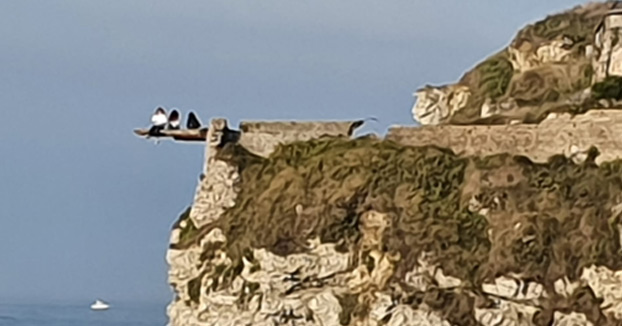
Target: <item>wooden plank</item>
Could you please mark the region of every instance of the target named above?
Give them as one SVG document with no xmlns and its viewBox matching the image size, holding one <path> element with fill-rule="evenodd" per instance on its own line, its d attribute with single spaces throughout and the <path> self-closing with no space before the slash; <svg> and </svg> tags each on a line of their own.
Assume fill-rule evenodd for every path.
<svg viewBox="0 0 622 326">
<path fill-rule="evenodd" d="M 147 138 L 171 138 L 178 141 L 197 141 L 204 142 L 206 139 L 208 128 L 203 128 L 199 129 L 194 129 L 190 130 L 186 129 L 180 130 L 160 130 L 161 135 L 155 136 L 149 136 L 149 129 L 134 129 L 134 133 L 139 136 Z"/>
</svg>

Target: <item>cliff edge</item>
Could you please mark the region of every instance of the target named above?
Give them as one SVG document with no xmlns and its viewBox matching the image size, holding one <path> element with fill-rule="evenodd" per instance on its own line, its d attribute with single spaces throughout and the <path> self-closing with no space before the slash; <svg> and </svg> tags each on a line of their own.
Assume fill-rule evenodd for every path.
<svg viewBox="0 0 622 326">
<path fill-rule="evenodd" d="M 202 325 L 622 325 L 622 139 L 616 134 L 622 127 L 622 111 L 615 108 L 622 96 L 617 40 L 619 14 L 614 3 L 594 3 L 554 16 L 524 29 L 510 47 L 475 68 L 456 85 L 423 88 L 413 110 L 423 127 L 395 126 L 384 137 L 353 135 L 361 121 L 317 122 L 244 122 L 232 130 L 225 119 L 212 119 L 207 135 L 206 161 L 193 203 L 174 224 L 166 259 L 170 266 L 169 280 L 176 296 L 167 309 L 171 326 Z"/>
<path fill-rule="evenodd" d="M 172 325 L 480 325 L 622 324 L 622 268 L 620 236 L 622 204 L 622 147 L 614 133 L 622 124 L 622 110 L 592 110 L 581 116 L 562 115 L 535 125 L 395 127 L 382 140 L 374 136 L 352 137 L 352 131 L 360 122 L 297 123 L 293 122 L 243 123 L 238 131 L 229 129 L 225 120 L 215 119 L 209 129 L 206 171 L 197 189 L 195 201 L 174 226 L 167 258 L 170 265 L 170 282 L 177 294 L 168 311 Z"/>
<path fill-rule="evenodd" d="M 423 125 L 450 124 L 481 124 L 536 123 L 543 120 L 550 113 L 566 112 L 579 115 L 589 109 L 619 107 L 622 95 L 619 91 L 622 85 L 622 43 L 618 41 L 622 35 L 622 6 L 617 2 L 591 3 L 554 15 L 523 28 L 507 47 L 478 64 L 455 84 L 439 86 L 426 85 L 415 93 L 416 100 L 412 110 L 414 119 Z"/>
</svg>

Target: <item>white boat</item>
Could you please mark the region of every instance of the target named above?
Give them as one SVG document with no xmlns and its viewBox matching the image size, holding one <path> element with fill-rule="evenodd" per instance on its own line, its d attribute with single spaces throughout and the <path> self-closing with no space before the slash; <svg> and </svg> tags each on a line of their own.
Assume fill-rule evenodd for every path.
<svg viewBox="0 0 622 326">
<path fill-rule="evenodd" d="M 101 300 L 97 299 L 91 306 L 91 309 L 94 310 L 105 310 L 109 309 L 110 306 L 108 304 Z"/>
</svg>

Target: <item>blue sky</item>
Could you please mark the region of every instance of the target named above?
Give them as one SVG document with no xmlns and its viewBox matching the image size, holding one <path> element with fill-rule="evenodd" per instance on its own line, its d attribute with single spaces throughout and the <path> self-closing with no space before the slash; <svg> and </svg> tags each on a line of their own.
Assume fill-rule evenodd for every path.
<svg viewBox="0 0 622 326">
<path fill-rule="evenodd" d="M 161 142 L 158 146 L 133 136 L 132 128 L 146 126 L 156 105 L 177 108 L 196 111 L 205 123 L 212 117 L 227 117 L 234 127 L 242 119 L 353 119 L 375 115 L 380 121 L 366 129 L 383 133 L 390 124 L 413 125 L 411 114 L 412 94 L 420 86 L 455 81 L 479 60 L 508 44 L 519 28 L 552 13 L 576 5 L 581 1 L 539 0 L 516 1 L 358 0 L 272 0 L 252 1 L 224 0 L 154 1 L 19 1 L 0 1 L 0 112 L 4 120 L 0 133 L 0 301 L 89 301 L 97 296 L 107 299 L 166 303 L 173 297 L 167 284 L 165 256 L 171 224 L 192 201 L 203 162 L 203 146 Z"/>
</svg>

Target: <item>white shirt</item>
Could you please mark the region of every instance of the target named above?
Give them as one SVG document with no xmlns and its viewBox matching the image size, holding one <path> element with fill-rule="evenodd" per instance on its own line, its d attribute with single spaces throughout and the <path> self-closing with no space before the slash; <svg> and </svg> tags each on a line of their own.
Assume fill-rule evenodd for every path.
<svg viewBox="0 0 622 326">
<path fill-rule="evenodd" d="M 163 114 L 157 113 L 159 114 L 154 114 L 151 119 L 152 124 L 156 126 L 158 126 L 165 125 L 167 122 L 167 118 L 165 114 Z"/>
</svg>

